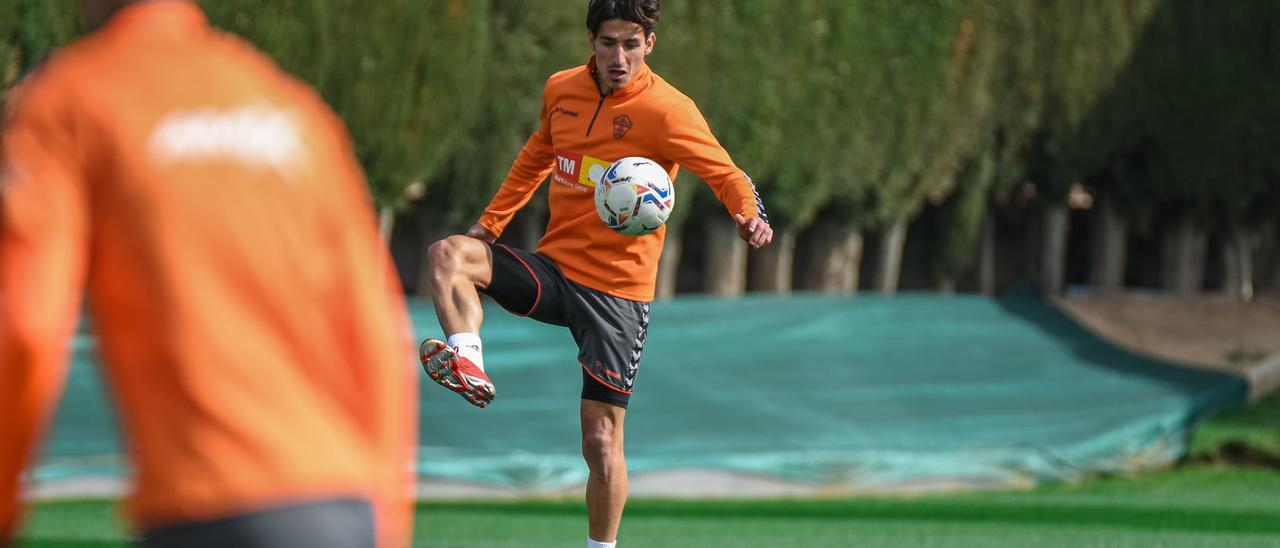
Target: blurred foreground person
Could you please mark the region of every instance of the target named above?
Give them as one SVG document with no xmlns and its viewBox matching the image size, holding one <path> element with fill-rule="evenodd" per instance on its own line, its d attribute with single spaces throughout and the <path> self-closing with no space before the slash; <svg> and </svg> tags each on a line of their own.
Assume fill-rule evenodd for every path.
<svg viewBox="0 0 1280 548">
<path fill-rule="evenodd" d="M 411 335 L 404 302 L 376 230 L 369 194 L 344 127 L 317 94 L 242 41 L 212 29 L 193 1 L 81 1 L 87 20 L 99 30 L 61 51 L 16 90 L 4 120 L 0 195 L 0 544 L 10 543 L 19 530 L 20 475 L 30 465 L 67 375 L 67 347 L 86 291 L 134 474 L 127 514 L 146 546 L 407 546 L 411 530 L 416 398 Z"/>
</svg>

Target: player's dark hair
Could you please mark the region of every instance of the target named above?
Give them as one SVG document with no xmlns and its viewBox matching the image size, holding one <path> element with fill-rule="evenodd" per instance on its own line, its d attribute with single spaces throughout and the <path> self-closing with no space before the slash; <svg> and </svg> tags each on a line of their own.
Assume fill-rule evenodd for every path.
<svg viewBox="0 0 1280 548">
<path fill-rule="evenodd" d="M 597 34 L 602 24 L 606 21 L 614 19 L 619 19 L 640 25 L 643 29 L 646 36 L 652 34 L 659 20 L 661 9 L 661 0 L 590 0 L 587 13 L 586 25 L 593 36 Z"/>
</svg>

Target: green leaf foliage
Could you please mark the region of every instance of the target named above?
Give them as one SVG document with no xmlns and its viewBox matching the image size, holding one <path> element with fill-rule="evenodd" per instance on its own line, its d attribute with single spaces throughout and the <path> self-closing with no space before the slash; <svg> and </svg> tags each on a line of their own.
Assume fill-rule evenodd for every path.
<svg viewBox="0 0 1280 548">
<path fill-rule="evenodd" d="M 1192 212 L 1220 224 L 1262 225 L 1280 212 L 1280 33 L 1280 4 L 1271 0 L 923 0 L 901 3 L 873 0 L 667 0 L 651 64 L 657 72 L 696 101 L 725 148 L 759 186 L 775 225 L 802 230 L 821 216 L 869 229 L 912 216 L 926 203 L 944 203 L 943 225 L 935 238 L 935 273 L 955 275 L 965 269 L 984 212 L 1030 180 L 1042 198 L 1058 200 L 1075 181 L 1117 198 L 1122 211 Z M 201 3 L 215 25 L 245 37 L 275 58 L 284 69 L 314 85 L 348 124 L 378 205 L 403 207 L 405 185 L 422 180 L 428 189 L 416 212 L 449 231 L 469 226 L 495 192 L 521 146 L 537 126 L 543 84 L 550 73 L 581 64 L 589 55 L 584 2 L 540 2 L 533 0 L 275 0 L 220 0 Z M 72 0 L 8 0 L 0 10 L 0 94 L 82 30 Z M 677 184 L 681 202 L 670 222 L 678 226 L 689 214 L 718 214 L 723 208 L 692 175 L 683 170 Z M 546 201 L 536 197 L 529 207 L 539 213 Z"/>
<path fill-rule="evenodd" d="M 283 68 L 315 85 L 348 125 L 375 198 L 380 205 L 402 205 L 404 187 L 415 181 L 431 181 L 465 136 L 480 111 L 483 73 L 464 61 L 488 42 L 488 3 L 459 0 L 386 0 L 374 4 L 353 0 L 287 0 L 265 4 L 247 0 L 222 0 L 206 5 L 211 21 L 244 36 L 278 60 Z"/>
<path fill-rule="evenodd" d="M 9 89 L 48 58 L 56 49 L 73 39 L 81 30 L 81 24 L 73 0 L 7 0 L 0 10 L 0 102 L 6 97 Z"/>
</svg>

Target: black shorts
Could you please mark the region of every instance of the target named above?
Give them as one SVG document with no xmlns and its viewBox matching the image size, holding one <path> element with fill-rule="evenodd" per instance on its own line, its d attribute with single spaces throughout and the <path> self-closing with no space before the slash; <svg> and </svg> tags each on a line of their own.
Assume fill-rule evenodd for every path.
<svg viewBox="0 0 1280 548">
<path fill-rule="evenodd" d="M 481 290 L 513 314 L 529 317 L 545 323 L 568 327 L 579 349 L 578 360 L 583 370 L 582 399 L 597 401 L 627 408 L 646 339 L 650 304 L 609 295 L 568 280 L 551 260 L 539 254 L 509 247 L 501 244 L 491 246 L 493 261 L 492 279 L 488 287 Z"/>
</svg>

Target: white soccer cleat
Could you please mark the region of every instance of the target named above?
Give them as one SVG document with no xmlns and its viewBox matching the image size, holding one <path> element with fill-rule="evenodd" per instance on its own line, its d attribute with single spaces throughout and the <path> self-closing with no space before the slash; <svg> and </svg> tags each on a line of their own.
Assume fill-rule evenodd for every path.
<svg viewBox="0 0 1280 548">
<path fill-rule="evenodd" d="M 482 408 L 490 404 L 496 394 L 495 387 L 486 374 L 465 357 L 459 356 L 454 348 L 439 340 L 430 338 L 423 341 L 420 346 L 420 359 L 424 369 L 432 380 L 450 390 L 459 394 L 472 404 Z"/>
</svg>

